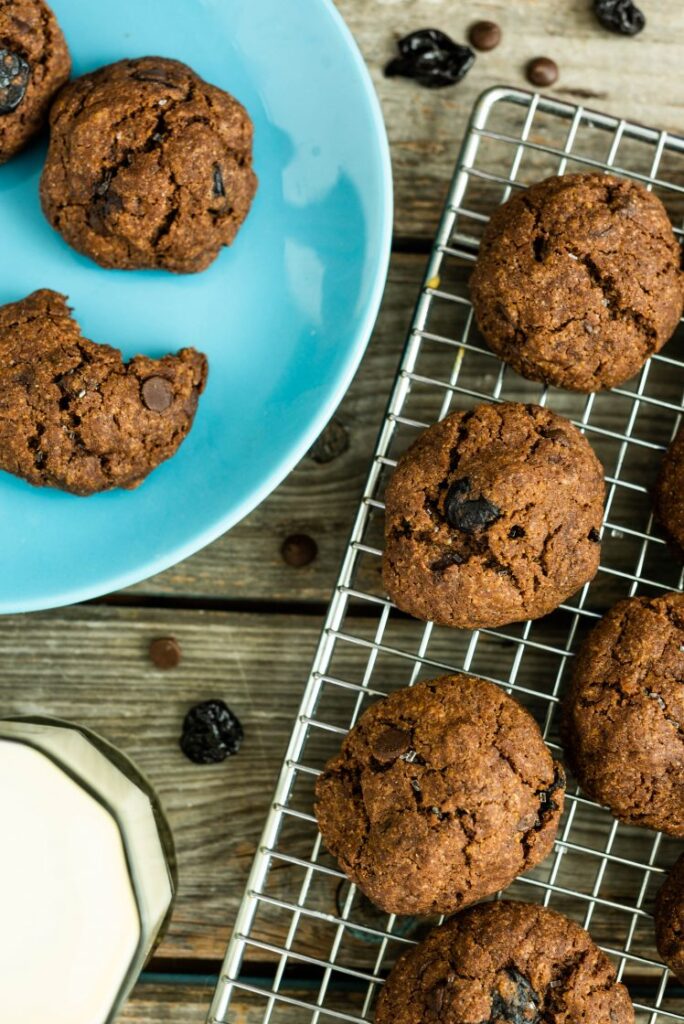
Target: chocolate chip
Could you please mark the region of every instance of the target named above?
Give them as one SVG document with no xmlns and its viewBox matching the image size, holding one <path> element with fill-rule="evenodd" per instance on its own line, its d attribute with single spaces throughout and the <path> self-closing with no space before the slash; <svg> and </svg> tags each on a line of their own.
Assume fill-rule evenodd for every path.
<svg viewBox="0 0 684 1024">
<path fill-rule="evenodd" d="M 143 401 L 148 410 L 155 412 L 162 412 L 169 408 L 173 401 L 173 388 L 171 383 L 163 377 L 158 376 L 154 376 L 145 380 L 142 386 L 141 392 Z"/>
<path fill-rule="evenodd" d="M 377 760 L 384 761 L 394 761 L 410 749 L 411 736 L 403 730 L 396 728 L 390 728 L 381 734 L 375 740 L 372 745 L 372 751 L 373 755 Z"/>
<path fill-rule="evenodd" d="M 296 568 L 300 568 L 308 565 L 315 560 L 318 550 L 315 540 L 308 535 L 304 534 L 295 534 L 287 537 L 283 542 L 281 548 L 281 553 L 286 564 Z"/>
<path fill-rule="evenodd" d="M 527 79 L 531 84 L 541 87 L 547 87 L 553 85 L 557 80 L 559 76 L 559 70 L 557 64 L 549 58 L 543 57 L 539 57 L 534 59 L 528 63 L 526 70 Z"/>
<path fill-rule="evenodd" d="M 180 663 L 182 656 L 182 651 L 179 643 L 173 636 L 159 637 L 152 640 L 149 646 L 149 655 L 151 660 L 157 668 L 164 670 L 176 668 Z"/>
<path fill-rule="evenodd" d="M 568 438 L 566 432 L 559 428 L 549 428 L 541 431 L 542 437 L 549 439 L 556 440 L 568 443 Z"/>
<path fill-rule="evenodd" d="M 465 559 L 455 551 L 449 551 L 442 555 L 441 557 L 430 564 L 430 571 L 437 573 L 442 573 L 451 566 L 463 564 Z"/>
<path fill-rule="evenodd" d="M 497 23 L 490 21 L 483 20 L 475 23 L 470 27 L 468 37 L 471 44 L 477 49 L 483 51 L 489 51 L 495 48 L 499 43 L 501 39 L 501 28 Z"/>
<path fill-rule="evenodd" d="M 137 81 L 152 82 L 172 87 L 177 87 L 182 83 L 173 79 L 166 69 L 150 67 L 136 70 L 132 73 L 131 77 Z"/>
<path fill-rule="evenodd" d="M 17 108 L 24 98 L 27 89 L 30 73 L 30 67 L 26 60 L 18 54 L 6 49 L 0 49 L 0 115 L 11 113 Z"/>
<path fill-rule="evenodd" d="M 588 539 L 593 543 L 600 543 L 600 533 L 596 528 L 592 527 L 588 534 Z"/>
<path fill-rule="evenodd" d="M 221 169 L 218 163 L 213 164 L 213 194 L 217 197 L 225 197 L 225 187 L 222 174 Z"/>
<path fill-rule="evenodd" d="M 525 537 L 526 533 L 524 529 L 520 526 L 516 524 L 512 526 L 510 530 L 508 535 L 510 539 L 519 539 Z"/>
<path fill-rule="evenodd" d="M 349 436 L 346 427 L 334 417 L 323 431 L 308 453 L 309 457 L 316 463 L 325 464 L 334 460 L 347 451 L 349 447 Z"/>
<path fill-rule="evenodd" d="M 428 991 L 425 998 L 425 1002 L 426 1008 L 439 1013 L 443 1006 L 445 995 L 445 985 L 440 983 Z"/>
</svg>

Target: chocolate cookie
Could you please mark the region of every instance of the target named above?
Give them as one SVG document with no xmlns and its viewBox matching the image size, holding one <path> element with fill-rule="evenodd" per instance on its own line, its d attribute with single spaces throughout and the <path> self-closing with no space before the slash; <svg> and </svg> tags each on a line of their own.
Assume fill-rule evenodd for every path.
<svg viewBox="0 0 684 1024">
<path fill-rule="evenodd" d="M 71 62 L 66 42 L 53 11 L 43 0 L 0 0 L 0 163 L 4 163 L 25 147 L 46 124 L 50 105 L 55 94 L 69 78 Z"/>
<path fill-rule="evenodd" d="M 593 629 L 576 658 L 570 690 L 565 703 L 564 739 L 567 756 L 585 793 L 609 807 L 616 819 L 684 838 L 684 594 L 672 593 L 657 598 L 634 597 L 618 602 Z"/>
<path fill-rule="evenodd" d="M 584 929 L 562 915 L 544 907 L 505 900 L 473 907 L 432 931 L 424 941 L 401 956 L 378 997 L 375 1024 L 471 1024 L 532 1024 L 570 1022 L 574 1024 L 634 1024 L 634 1012 L 627 989 L 618 981 L 613 966 Z"/>
<path fill-rule="evenodd" d="M 387 488 L 383 577 L 386 590 L 399 608 L 419 618 L 462 628 L 492 627 L 548 614 L 595 575 L 600 559 L 599 529 L 602 521 L 604 490 L 602 467 L 585 438 L 570 422 L 546 409 L 531 404 L 480 405 L 470 412 L 457 412 L 425 431 L 403 456 Z"/>
<path fill-rule="evenodd" d="M 383 911 L 400 914 L 450 913 L 506 887 L 516 876 L 540 863 L 552 849 L 563 807 L 565 783 L 562 767 L 553 761 L 534 720 L 526 710 L 496 685 L 468 675 L 443 676 L 396 692 L 367 709 L 317 781 L 315 811 L 324 841 L 350 879 Z"/>
<path fill-rule="evenodd" d="M 38 290 L 21 301 L 0 307 L 0 468 L 39 486 L 54 487 L 84 496 L 116 487 L 134 488 L 159 464 L 174 454 L 190 429 L 207 374 L 206 357 L 190 347 L 158 360 L 139 356 L 124 364 L 119 350 L 84 339 L 62 295 L 49 290 Z"/>
<path fill-rule="evenodd" d="M 684 983 L 684 854 L 682 854 L 671 869 L 656 898 L 655 915 L 655 925 L 657 948 L 663 960 L 673 972 L 680 982 Z"/>
<path fill-rule="evenodd" d="M 157 56 L 117 62 L 73 81 L 59 96 L 50 113 L 51 137 L 40 189 L 45 216 L 72 246 L 106 268 L 158 268 L 181 273 L 204 270 L 216 257 L 222 246 L 230 245 L 248 212 L 258 182 L 252 168 L 252 122 L 243 107 L 229 94 L 207 83 L 184 64 Z"/>
<path fill-rule="evenodd" d="M 669 447 L 664 458 L 654 492 L 654 511 L 661 526 L 680 558 L 684 557 L 684 425 Z"/>
<path fill-rule="evenodd" d="M 680 270 L 680 250 L 662 202 L 640 184 L 603 174 L 591 173 L 549 178 L 515 195 L 495 212 L 484 231 L 477 263 L 471 279 L 471 295 L 478 325 L 490 348 L 524 377 L 576 391 L 587 392 L 611 388 L 634 375 L 650 355 L 660 350 L 674 332 L 682 311 L 682 280 Z"/>
</svg>

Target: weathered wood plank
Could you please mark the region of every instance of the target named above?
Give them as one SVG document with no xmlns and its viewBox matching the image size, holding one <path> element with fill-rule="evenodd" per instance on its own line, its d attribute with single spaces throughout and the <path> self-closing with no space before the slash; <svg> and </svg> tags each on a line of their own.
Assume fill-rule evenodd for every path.
<svg viewBox="0 0 684 1024">
<path fill-rule="evenodd" d="M 221 957 L 269 803 L 320 625 L 314 620 L 187 613 L 166 614 L 91 608 L 0 621 L 0 714 L 49 713 L 91 726 L 132 756 L 150 777 L 166 807 L 178 849 L 181 889 L 170 930 L 158 956 Z M 241 718 L 247 735 L 240 756 L 219 766 L 196 766 L 187 761 L 177 746 L 184 712 L 196 701 L 218 696 L 224 698 Z M 147 653 L 150 638 L 174 633 L 184 650 L 180 668 L 163 673 L 150 664 Z"/>
<path fill-rule="evenodd" d="M 170 984 L 143 984 L 137 986 L 130 1000 L 118 1018 L 119 1024 L 204 1024 L 207 1010 L 210 1004 L 211 990 L 203 986 Z M 231 1008 L 233 1024 L 262 1024 L 267 1003 L 266 997 L 240 996 L 233 1001 Z M 363 1000 L 362 993 L 348 992 L 335 992 L 327 1004 L 339 1012 L 359 1013 Z M 280 1003 L 270 1019 L 275 1024 L 301 1024 L 309 1019 L 307 1011 Z M 288 987 L 287 996 L 315 1002 L 315 992 Z M 663 1000 L 662 1009 L 674 1013 L 681 1013 L 681 998 L 674 997 Z M 649 1018 L 647 1014 L 637 1016 L 637 1024 L 647 1024 Z M 325 1016 L 321 1018 L 321 1024 L 327 1024 L 332 1019 Z"/>
<path fill-rule="evenodd" d="M 502 83 L 530 89 L 523 72 L 527 61 L 541 55 L 552 57 L 560 67 L 560 81 L 547 93 L 641 123 L 681 133 L 684 120 L 684 86 L 679 69 L 684 33 L 684 9 L 679 5 L 660 0 L 647 4 L 648 25 L 642 35 L 634 39 L 611 35 L 596 23 L 587 0 L 554 3 L 547 0 L 513 4 L 500 0 L 480 0 L 449 4 L 433 0 L 335 0 L 363 51 L 381 100 L 392 149 L 396 202 L 395 228 L 398 235 L 421 236 L 433 234 L 471 107 L 482 90 Z M 480 54 L 466 78 L 457 86 L 440 90 L 425 90 L 406 80 L 384 78 L 382 70 L 394 51 L 395 38 L 426 25 L 439 28 L 465 42 L 468 26 L 480 18 L 494 20 L 503 27 L 503 39 L 497 50 Z"/>
<path fill-rule="evenodd" d="M 132 756 L 149 776 L 166 807 L 178 847 L 180 890 L 170 930 L 157 955 L 161 958 L 221 959 L 263 824 L 320 627 L 317 617 L 157 611 L 91 607 L 0 620 L 0 714 L 52 714 L 93 727 Z M 183 714 L 193 702 L 213 696 L 225 699 L 244 722 L 246 737 L 239 756 L 221 765 L 202 767 L 187 762 L 177 747 Z M 394 651 L 417 652 L 421 634 L 419 624 L 394 616 L 386 626 L 374 684 L 386 690 L 408 683 L 413 665 Z M 357 642 L 337 641 L 330 670 L 335 678 L 353 683 L 362 682 L 378 620 L 348 615 L 340 628 Z M 545 701 L 533 693 L 549 694 L 555 680 L 556 662 L 529 646 L 518 668 L 518 684 L 532 693 L 518 695 L 543 719 Z M 516 646 L 506 638 L 482 637 L 471 671 L 505 680 L 514 665 Z M 347 728 L 357 696 L 351 689 L 326 683 L 314 714 L 319 721 Z M 465 663 L 469 634 L 435 629 L 426 655 L 438 664 L 459 668 Z M 306 955 L 325 956 L 335 936 L 332 924 L 304 916 L 295 934 L 293 949 Z M 302 868 L 275 859 L 264 890 L 279 901 L 295 901 L 304 877 Z M 581 808 L 571 840 L 602 850 L 612 823 L 607 813 Z M 282 831 L 278 850 L 305 859 L 310 858 L 317 833 L 313 823 L 292 817 Z M 150 665 L 146 650 L 151 638 L 173 632 L 183 647 L 183 661 L 178 669 L 164 673 Z M 558 882 L 590 893 L 601 859 L 566 854 Z M 601 898 L 633 901 L 642 877 L 636 869 L 616 868 L 601 883 Z M 347 931 L 340 956 L 343 963 L 372 966 L 378 943 L 354 927 Z M 256 935 L 270 943 L 282 943 L 291 920 L 289 913 L 263 906 L 256 920 Z M 305 764 L 318 769 L 335 750 L 340 737 L 312 725 L 304 754 Z M 624 942 L 627 915 L 604 910 L 596 913 L 591 925 L 598 939 L 616 944 Z M 335 913 L 339 880 L 317 872 L 307 902 L 324 913 Z M 633 830 L 614 846 L 613 853 L 632 859 L 646 856 L 653 837 Z M 566 623 L 553 616 L 531 634 L 530 641 L 561 645 Z M 311 810 L 311 776 L 300 775 L 292 805 L 307 815 Z M 359 900 L 352 910 L 352 921 L 382 928 L 387 920 Z M 652 951 L 651 924 L 647 920 L 638 933 L 638 951 Z M 554 896 L 552 905 L 581 915 L 586 905 Z M 514 891 L 524 899 L 541 898 L 541 892 L 519 882 Z M 658 863 L 674 860 L 673 844 L 662 844 Z M 252 960 L 272 960 L 270 952 L 252 949 Z M 422 679 L 439 673 L 440 668 L 424 667 L 418 674 Z M 549 864 L 538 870 L 542 880 L 548 877 Z M 326 854 L 320 862 L 334 866 Z"/>
<path fill-rule="evenodd" d="M 116 1020 L 123 1024 L 181 1024 L 204 1024 L 211 999 L 211 990 L 208 986 L 192 985 L 181 985 L 170 982 L 166 984 L 139 983 Z M 251 1024 L 259 1018 L 242 1017 L 244 1024 Z"/>
<path fill-rule="evenodd" d="M 139 983 L 130 1000 L 117 1019 L 120 1024 L 204 1024 L 213 992 L 210 987 L 197 985 L 182 985 L 171 982 L 167 984 Z M 261 1024 L 267 1004 L 267 996 L 249 995 L 240 994 L 231 1003 L 231 1024 Z M 276 1024 L 302 1024 L 306 1010 L 280 1002 L 269 1020 Z M 363 1000 L 362 993 L 344 992 L 333 995 L 335 1008 L 350 1013 L 359 1013 Z M 288 998 L 314 1001 L 315 990 L 304 990 L 288 985 L 285 990 Z"/>
</svg>

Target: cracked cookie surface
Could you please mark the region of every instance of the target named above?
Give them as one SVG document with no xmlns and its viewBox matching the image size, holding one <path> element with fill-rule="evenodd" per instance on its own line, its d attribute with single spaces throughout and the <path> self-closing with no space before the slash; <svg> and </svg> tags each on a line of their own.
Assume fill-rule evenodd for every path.
<svg viewBox="0 0 684 1024">
<path fill-rule="evenodd" d="M 608 806 L 615 818 L 684 838 L 684 594 L 674 593 L 652 599 L 635 597 L 622 600 L 610 610 L 588 636 L 575 661 L 570 689 L 565 703 L 563 731 L 566 756 L 586 794 Z"/>
<path fill-rule="evenodd" d="M 554 762 L 530 713 L 497 686 L 475 677 L 454 674 L 397 691 L 367 709 L 317 781 L 315 811 L 325 844 L 347 875 L 380 909 L 397 914 L 451 913 L 508 885 L 516 876 L 541 862 L 552 848 L 563 806 L 565 783 L 562 767 Z"/>
<path fill-rule="evenodd" d="M 585 393 L 610 388 L 634 376 L 649 356 L 660 350 L 674 332 L 682 311 L 681 252 L 662 202 L 638 183 L 602 174 L 579 174 L 548 178 L 515 195 L 495 211 L 484 232 L 470 287 L 478 327 L 491 349 L 525 378 Z"/>
<path fill-rule="evenodd" d="M 684 558 L 684 427 L 682 427 L 669 447 L 664 457 L 654 492 L 654 511 L 660 524 L 680 559 Z"/>
<path fill-rule="evenodd" d="M 258 183 L 252 168 L 252 122 L 242 105 L 227 93 L 207 83 L 181 62 L 157 57 L 120 61 L 77 79 L 61 92 L 50 113 L 50 144 L 40 186 L 44 214 L 70 245 L 106 268 L 158 268 L 185 274 L 203 270 L 214 260 L 223 246 L 230 245 L 249 210 Z"/>
<path fill-rule="evenodd" d="M 684 984 L 684 854 L 682 854 L 670 870 L 656 898 L 655 913 L 655 927 L 657 947 L 660 955 L 679 981 Z"/>
<path fill-rule="evenodd" d="M 55 94 L 69 78 L 71 63 L 69 52 L 62 31 L 52 10 L 43 0 L 0 0 L 0 163 L 5 162 L 22 150 L 43 128 L 47 122 L 50 105 Z"/>
<path fill-rule="evenodd" d="M 424 941 L 400 957 L 376 1001 L 375 1024 L 546 1024 L 568 1022 L 575 1024 L 633 1024 L 634 1012 L 627 989 L 618 981 L 612 964 L 582 927 L 558 913 L 540 906 L 504 900 L 471 908 L 430 932 Z"/>
<path fill-rule="evenodd" d="M 0 307 L 0 468 L 39 486 L 55 487 L 83 496 L 117 487 L 134 488 L 159 464 L 173 455 L 189 431 L 207 375 L 206 358 L 192 347 L 156 360 L 141 355 L 124 364 L 119 350 L 84 339 L 63 295 L 43 289 L 20 301 Z"/>
<path fill-rule="evenodd" d="M 388 593 L 399 608 L 421 619 L 461 628 L 492 627 L 548 614 L 595 575 L 599 562 L 604 493 L 603 469 L 587 441 L 570 422 L 540 406 L 507 403 L 477 406 L 472 412 L 457 412 L 425 431 L 401 458 L 385 493 L 385 549 L 383 559 L 383 580 Z"/>
</svg>

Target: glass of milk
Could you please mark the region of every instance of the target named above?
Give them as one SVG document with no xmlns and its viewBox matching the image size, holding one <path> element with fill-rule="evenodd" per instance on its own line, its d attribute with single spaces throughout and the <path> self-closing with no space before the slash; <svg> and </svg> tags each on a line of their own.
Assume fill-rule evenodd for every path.
<svg viewBox="0 0 684 1024">
<path fill-rule="evenodd" d="M 90 731 L 58 719 L 25 719 L 0 720 L 0 1022 L 13 1024 L 109 1024 L 128 995 L 170 916 L 176 881 L 172 837 L 152 789 L 130 760 Z"/>
</svg>

